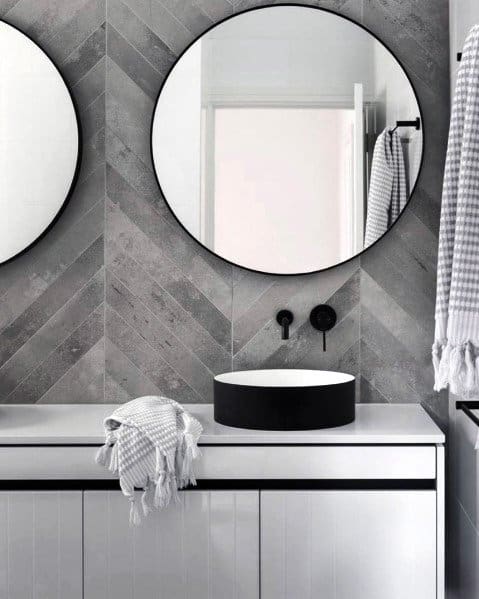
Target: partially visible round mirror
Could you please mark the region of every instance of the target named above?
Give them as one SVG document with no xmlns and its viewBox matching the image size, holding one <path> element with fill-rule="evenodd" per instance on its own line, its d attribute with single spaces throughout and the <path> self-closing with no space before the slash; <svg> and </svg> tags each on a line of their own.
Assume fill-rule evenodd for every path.
<svg viewBox="0 0 479 599">
<path fill-rule="evenodd" d="M 308 273 L 329 268 L 356 256 L 386 233 L 404 210 L 419 174 L 423 150 L 422 118 L 416 95 L 407 74 L 391 52 L 370 32 L 348 19 L 325 10 L 298 5 L 276 5 L 247 11 L 219 23 L 194 42 L 182 55 L 167 76 L 157 100 L 152 123 L 152 157 L 159 184 L 170 209 L 188 233 L 213 253 L 232 263 L 256 271 L 278 274 Z"/>
<path fill-rule="evenodd" d="M 74 180 L 79 160 L 79 131 L 76 113 L 69 90 L 58 70 L 43 50 L 24 34 L 6 23 L 0 21 L 0 71 L 1 77 L 0 112 L 0 264 L 8 261 L 28 248 L 44 234 L 60 212 L 68 196 Z"/>
</svg>

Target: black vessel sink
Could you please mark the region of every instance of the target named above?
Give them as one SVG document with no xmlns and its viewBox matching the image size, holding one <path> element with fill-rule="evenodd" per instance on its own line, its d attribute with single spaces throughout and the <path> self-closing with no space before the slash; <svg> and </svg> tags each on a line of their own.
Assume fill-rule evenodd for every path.
<svg viewBox="0 0 479 599">
<path fill-rule="evenodd" d="M 214 420 L 221 424 L 235 427 L 266 430 L 308 430 L 340 426 L 355 421 L 355 376 L 338 372 L 314 370 L 279 370 L 255 370 L 231 372 L 217 375 L 214 380 Z"/>
</svg>

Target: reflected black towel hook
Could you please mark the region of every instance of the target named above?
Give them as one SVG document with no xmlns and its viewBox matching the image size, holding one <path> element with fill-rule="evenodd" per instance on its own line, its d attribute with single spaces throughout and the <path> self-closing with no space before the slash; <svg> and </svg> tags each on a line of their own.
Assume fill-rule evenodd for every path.
<svg viewBox="0 0 479 599">
<path fill-rule="evenodd" d="M 417 130 L 421 130 L 421 121 L 420 117 L 418 117 L 414 120 L 400 120 L 396 121 L 396 126 L 391 130 L 389 132 L 391 135 L 397 128 L 402 127 L 413 127 Z"/>
</svg>

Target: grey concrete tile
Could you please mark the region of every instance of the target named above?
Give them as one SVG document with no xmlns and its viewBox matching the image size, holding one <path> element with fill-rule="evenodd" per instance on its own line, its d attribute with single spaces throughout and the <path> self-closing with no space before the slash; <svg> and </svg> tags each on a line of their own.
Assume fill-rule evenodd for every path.
<svg viewBox="0 0 479 599">
<path fill-rule="evenodd" d="M 80 289 L 90 280 L 103 265 L 103 237 L 101 236 L 56 280 L 16 319 L 2 330 L 0 334 L 0 363 L 4 363 L 8 359 L 42 326 Z"/>
<path fill-rule="evenodd" d="M 0 15 L 2 18 L 21 0 L 0 0 Z"/>
<path fill-rule="evenodd" d="M 107 147 L 106 158 L 109 164 L 114 167 L 130 186 L 132 187 L 155 207 L 158 203 L 159 194 L 158 187 L 153 174 L 146 164 L 142 162 L 122 140 L 112 131 L 108 129 L 107 134 Z M 110 175 L 107 181 L 111 181 Z"/>
<path fill-rule="evenodd" d="M 333 370 L 337 370 L 355 375 L 359 372 L 359 331 L 360 315 L 359 306 L 356 306 L 339 321 L 333 329 L 326 334 L 326 351 L 323 351 L 323 341 L 322 334 L 311 327 L 309 323 L 306 324 L 312 335 L 313 341 L 308 351 L 298 365 L 303 368 L 307 368 Z"/>
<path fill-rule="evenodd" d="M 84 109 L 92 103 L 97 97 L 105 92 L 106 68 L 106 57 L 103 57 L 76 83 L 72 90 L 72 92 L 80 110 Z"/>
<path fill-rule="evenodd" d="M 143 337 L 127 324 L 115 311 L 108 307 L 106 314 L 106 335 L 134 366 L 158 388 L 162 394 L 183 403 L 195 403 L 204 401 L 203 397 L 190 387 L 175 369 L 169 366 L 159 353 L 152 348 Z"/>
<path fill-rule="evenodd" d="M 387 238 L 383 242 L 372 247 L 368 251 L 368 256 L 365 260 L 366 265 L 370 259 L 387 261 L 393 265 L 402 276 L 406 283 L 414 288 L 418 287 L 416 282 L 421 281 L 420 292 L 430 298 L 431 302 L 435 302 L 436 280 L 436 269 L 431 267 L 431 264 L 420 255 L 416 255 L 413 248 L 407 245 L 397 232 L 397 229 L 394 228 L 388 232 Z"/>
<path fill-rule="evenodd" d="M 151 279 L 138 263 L 118 249 L 111 248 L 107 265 L 110 271 L 129 289 L 134 292 L 137 298 L 159 319 L 161 323 L 182 340 L 183 344 L 187 347 L 214 373 L 219 373 L 230 367 L 230 328 L 226 322 L 227 327 L 221 327 L 222 321 L 217 321 L 212 323 L 200 322 L 195 319 L 168 293 Z"/>
<path fill-rule="evenodd" d="M 361 375 L 360 382 L 360 398 L 359 403 L 388 403 L 385 397 L 365 378 Z"/>
<path fill-rule="evenodd" d="M 340 372 L 350 374 L 355 376 L 355 399 L 356 403 L 360 402 L 361 381 L 360 372 L 360 342 L 359 339 L 339 358 L 338 364 L 333 367 Z"/>
<path fill-rule="evenodd" d="M 158 94 L 161 83 L 162 77 L 158 71 L 112 26 L 108 24 L 108 57 L 116 63 L 152 100 L 155 100 Z"/>
<path fill-rule="evenodd" d="M 160 38 L 121 1 L 110 3 L 108 13 L 108 21 L 156 70 L 164 76 L 169 70 L 175 61 L 176 56 L 168 46 L 162 42 Z M 190 10 L 195 10 L 190 3 Z"/>
<path fill-rule="evenodd" d="M 395 233 L 401 238 L 403 242 L 414 254 L 428 270 L 428 272 L 436 272 L 438 244 L 437 238 L 423 222 L 417 218 L 414 212 L 406 209 L 400 220 L 395 228 Z"/>
<path fill-rule="evenodd" d="M 89 0 L 78 5 L 76 11 L 72 12 L 72 6 L 68 3 L 62 3 L 67 10 L 66 20 L 60 28 L 60 23 L 55 20 L 52 22 L 54 26 L 44 31 L 44 39 L 42 39 L 42 44 L 49 52 L 56 61 L 63 62 L 74 50 L 88 39 L 105 21 L 106 15 L 105 0 Z"/>
<path fill-rule="evenodd" d="M 79 184 L 101 165 L 105 163 L 105 130 L 101 129 L 88 139 L 83 140 L 83 150 L 81 167 L 78 179 Z"/>
<path fill-rule="evenodd" d="M 141 196 L 112 168 L 107 168 L 107 193 L 111 200 L 119 206 L 124 213 L 175 266 L 217 307 L 225 313 L 231 303 L 231 293 L 229 280 L 225 280 L 218 270 L 211 267 L 211 263 L 204 258 L 205 250 L 201 251 L 198 245 L 193 241 L 175 224 L 170 224 Z"/>
<path fill-rule="evenodd" d="M 153 0 L 162 6 L 189 30 L 195 37 L 201 34 L 213 24 L 212 20 L 201 8 L 200 4 L 196 2 L 193 3 L 188 0 Z"/>
<path fill-rule="evenodd" d="M 2 292 L 2 302 L 0 302 L 0 329 L 17 317 L 56 280 L 70 267 L 73 262 L 103 233 L 104 211 L 102 201 L 97 204 L 71 227 L 63 230 L 62 223 L 66 222 L 61 219 L 48 236 L 28 252 L 15 261 L 1 267 L 0 287 Z"/>
<path fill-rule="evenodd" d="M 128 291 L 114 275 L 107 273 L 107 303 L 141 336 L 150 344 L 171 367 L 175 369 L 185 382 L 202 396 L 204 400 L 211 398 L 213 384 L 213 373 L 173 334 L 129 291 Z"/>
<path fill-rule="evenodd" d="M 300 4 L 315 8 L 323 8 L 337 13 L 343 15 L 360 22 L 362 18 L 362 6 L 363 0 L 306 0 Z M 235 11 L 237 12 L 264 5 L 268 6 L 272 4 L 276 5 L 287 4 L 291 3 L 287 0 L 274 0 L 273 2 L 266 0 L 236 0 L 233 2 Z"/>
<path fill-rule="evenodd" d="M 105 24 L 102 24 L 90 37 L 70 54 L 64 61 L 61 66 L 62 72 L 72 87 L 93 68 L 105 55 L 106 48 L 105 37 Z"/>
<path fill-rule="evenodd" d="M 83 137 L 88 139 L 95 135 L 100 130 L 104 129 L 105 124 L 106 106 L 105 95 L 104 93 L 99 96 L 85 109 L 80 112 L 80 119 Z"/>
<path fill-rule="evenodd" d="M 268 276 L 258 273 L 241 269 L 237 267 L 233 267 L 233 285 L 234 309 L 234 318 L 237 320 L 247 313 L 247 312 L 256 301 L 277 282 L 275 276 Z"/>
<path fill-rule="evenodd" d="M 104 165 L 100 165 L 97 169 L 84 179 L 76 186 L 71 200 L 68 204 L 62 217 L 72 223 L 85 216 L 87 212 L 100 202 L 102 206 L 104 205 L 105 175 Z M 99 220 L 103 222 L 101 215 L 99 213 Z"/>
<path fill-rule="evenodd" d="M 410 36 L 415 39 L 425 51 L 434 58 L 438 65 L 444 67 L 449 61 L 447 37 L 448 18 L 444 19 L 444 16 L 448 17 L 447 12 L 447 1 L 441 0 L 436 0 L 433 8 L 430 2 L 418 2 L 414 0 L 375 0 L 365 0 L 365 19 L 369 13 L 376 14 L 381 11 L 381 16 L 390 23 L 391 28 L 407 31 Z"/>
<path fill-rule="evenodd" d="M 366 272 L 362 270 L 361 277 L 361 304 L 362 308 L 370 311 L 374 316 L 404 347 L 409 348 L 413 354 L 420 355 L 424 352 L 428 352 L 432 345 L 433 333 L 429 328 L 429 334 L 423 323 L 417 320 L 404 309 Z M 434 318 L 433 311 L 429 316 L 429 320 Z M 362 330 L 361 334 L 366 335 L 368 330 Z"/>
<path fill-rule="evenodd" d="M 224 299 L 224 311 L 211 302 L 161 251 L 156 245 L 129 221 L 119 208 L 108 203 L 106 236 L 107 234 L 107 260 L 110 256 L 109 243 L 113 242 L 134 258 L 150 276 L 155 281 L 167 292 L 199 323 L 204 327 L 214 336 L 219 334 L 223 340 L 222 344 L 226 347 L 224 340 L 228 340 L 227 346 L 229 351 L 231 340 L 231 324 L 230 320 L 231 308 L 231 293 L 229 289 L 229 296 Z"/>
<path fill-rule="evenodd" d="M 91 13 L 94 6 L 88 4 L 88 0 L 71 0 L 67 3 L 54 1 L 46 2 L 39 2 L 43 9 L 39 17 L 32 21 L 28 29 L 29 35 L 40 41 L 43 45 L 51 35 L 63 30 L 70 23 L 72 15 L 79 12 L 87 13 Z M 96 4 L 102 4 L 100 1 Z M 97 28 L 101 23 L 99 21 Z"/>
<path fill-rule="evenodd" d="M 233 13 L 233 3 L 226 0 L 197 0 L 197 4 L 203 13 L 208 16 L 211 21 L 215 23 L 225 18 Z"/>
<path fill-rule="evenodd" d="M 50 355 L 61 343 L 65 341 L 82 322 L 103 302 L 104 294 L 104 270 L 100 269 L 92 279 L 69 300 L 40 328 L 29 338 L 13 356 L 0 367 L 0 397 L 6 397 L 27 375 Z"/>
<path fill-rule="evenodd" d="M 104 366 L 105 354 L 104 339 L 102 338 L 65 373 L 37 402 L 43 404 L 77 404 L 106 403 L 104 397 Z"/>
<path fill-rule="evenodd" d="M 129 398 L 136 398 L 148 395 L 161 395 L 161 392 L 155 384 L 144 375 L 109 339 L 105 339 L 105 372 L 111 380 L 115 381 L 127 394 Z M 121 403 L 120 400 L 123 394 L 118 398 L 112 397 L 114 403 Z"/>
<path fill-rule="evenodd" d="M 239 302 L 240 314 L 236 319 L 236 294 L 241 285 L 241 281 L 233 287 L 233 350 L 235 354 L 258 333 L 267 322 L 274 319 L 278 310 L 284 308 L 291 309 L 296 316 L 292 326 L 292 332 L 303 322 L 308 320 L 311 309 L 317 304 L 326 302 L 357 270 L 358 264 L 356 259 L 323 273 L 293 277 L 276 278 L 273 284 L 264 291 L 260 286 L 258 298 L 255 302 L 250 300 L 250 306 L 246 312 Z M 270 282 L 271 276 L 263 275 Z"/>
<path fill-rule="evenodd" d="M 108 125 L 109 129 L 118 137 L 122 136 L 128 140 L 129 147 L 133 154 L 136 155 L 149 171 L 153 171 L 151 159 L 151 149 L 150 140 L 149 123 L 143 118 L 139 121 L 135 119 L 135 115 L 130 113 L 123 103 L 116 100 L 111 94 L 107 94 L 106 103 L 107 103 Z"/>
<path fill-rule="evenodd" d="M 344 313 L 335 328 L 327 334 L 327 351 L 323 352 L 323 341 L 322 334 L 312 327 L 309 320 L 302 321 L 295 330 L 291 332 L 289 340 L 282 340 L 279 325 L 273 320 L 269 321 L 261 331 L 233 357 L 233 364 L 234 370 L 259 367 L 268 368 L 290 368 L 337 369 L 339 361 L 347 350 L 359 340 L 359 307 L 355 306 L 348 313 Z"/>
<path fill-rule="evenodd" d="M 418 35 L 411 27 L 411 22 L 417 23 L 419 27 L 424 27 L 424 23 L 420 23 L 417 12 L 405 18 L 406 13 L 397 7 L 402 3 L 395 0 L 364 0 L 363 17 L 363 24 L 372 30 L 381 40 L 385 42 L 403 64 L 408 72 L 413 72 L 434 89 L 440 80 L 446 83 L 449 79 L 448 68 L 448 57 L 444 57 L 444 49 L 447 53 L 447 37 L 443 37 L 442 40 L 424 39 L 425 35 Z M 406 19 L 408 26 L 404 25 Z M 429 27 L 426 36 L 431 29 Z"/>
<path fill-rule="evenodd" d="M 388 329 L 374 317 L 373 313 L 363 306 L 361 312 L 361 338 L 386 364 L 394 364 L 402 370 L 405 382 L 413 389 L 418 396 L 425 397 L 433 389 L 434 381 L 430 347 L 425 346 L 424 337 L 420 346 L 412 334 L 410 340 L 417 343 L 402 344 Z M 402 336 L 408 338 L 408 331 L 403 331 Z"/>
<path fill-rule="evenodd" d="M 438 239 L 439 233 L 440 216 L 441 206 L 440 198 L 433 196 L 420 182 L 414 192 L 413 196 L 408 204 L 408 208 L 431 232 Z"/>
<path fill-rule="evenodd" d="M 107 57 L 106 67 L 107 89 L 108 95 L 118 103 L 129 116 L 131 120 L 141 125 L 148 132 L 154 108 L 154 100 L 142 90 L 114 61 Z M 107 121 L 109 125 L 110 114 L 107 114 Z"/>
<path fill-rule="evenodd" d="M 387 363 L 373 351 L 369 347 L 363 340 L 360 348 L 361 362 L 361 373 L 362 377 L 367 379 L 384 397 L 389 403 L 420 403 L 422 398 L 413 391 L 405 381 L 405 376 L 406 372 L 402 366 L 395 363 Z"/>
<path fill-rule="evenodd" d="M 12 3 L 12 6 L 4 16 L 6 21 L 22 29 L 26 29 L 40 17 L 45 8 L 45 4 L 43 2 L 39 2 L 35 0 L 19 0 L 18 2 Z"/>
<path fill-rule="evenodd" d="M 74 331 L 70 337 L 66 340 L 2 402 L 6 403 L 35 403 L 62 377 L 102 338 L 104 329 L 103 306 L 94 311 L 84 323 Z"/>
<path fill-rule="evenodd" d="M 117 403 L 120 404 L 125 403 L 129 401 L 135 397 L 129 395 L 127 391 L 122 387 L 118 381 L 117 381 L 106 372 L 105 377 L 105 392 L 104 399 L 105 403 L 109 404 L 113 404 Z"/>
<path fill-rule="evenodd" d="M 433 294 L 427 293 L 417 284 L 412 290 L 411 286 L 403 275 L 379 250 L 388 243 L 388 239 L 384 238 L 376 244 L 374 251 L 367 252 L 361 260 L 362 269 L 374 280 L 380 281 L 382 287 L 387 290 L 388 297 L 409 314 L 425 333 L 430 337 L 434 327 L 434 315 L 435 303 Z"/>
<path fill-rule="evenodd" d="M 170 12 L 156 0 L 150 0 L 148 3 L 143 0 L 126 0 L 125 3 L 146 25 L 178 56 L 183 50 L 193 39 L 193 34 Z"/>
</svg>

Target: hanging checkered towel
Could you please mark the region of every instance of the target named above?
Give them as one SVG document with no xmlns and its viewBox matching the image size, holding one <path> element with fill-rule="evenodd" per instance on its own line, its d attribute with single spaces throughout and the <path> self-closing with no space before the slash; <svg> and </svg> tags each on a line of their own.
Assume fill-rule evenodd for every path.
<svg viewBox="0 0 479 599">
<path fill-rule="evenodd" d="M 439 241 L 438 272 L 435 319 L 435 338 L 432 351 L 435 374 L 435 390 L 438 391 L 449 386 L 453 393 L 468 396 L 479 393 L 479 157 L 479 26 L 475 26 L 467 37 L 458 74 L 452 111 L 443 188 Z"/>
<path fill-rule="evenodd" d="M 374 150 L 371 171 L 371 178 L 368 199 L 364 247 L 368 247 L 383 235 L 396 220 L 406 205 L 408 197 L 403 151 L 400 137 L 397 132 L 385 129 L 377 138 Z"/>
<path fill-rule="evenodd" d="M 104 422 L 106 441 L 97 453 L 96 461 L 118 475 L 122 492 L 131 501 L 130 516 L 130 523 L 135 525 L 141 522 L 141 512 L 135 497 L 135 488 L 144 489 L 140 503 L 145 516 L 153 506 L 159 508 L 168 505 L 171 498 L 177 499 L 177 489 L 196 483 L 193 471 L 192 463 L 200 454 L 197 443 L 202 431 L 200 423 L 185 410 L 178 402 L 162 397 L 147 396 L 136 399 L 120 406 Z"/>
</svg>

